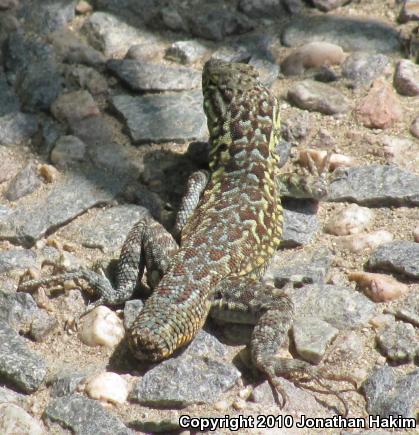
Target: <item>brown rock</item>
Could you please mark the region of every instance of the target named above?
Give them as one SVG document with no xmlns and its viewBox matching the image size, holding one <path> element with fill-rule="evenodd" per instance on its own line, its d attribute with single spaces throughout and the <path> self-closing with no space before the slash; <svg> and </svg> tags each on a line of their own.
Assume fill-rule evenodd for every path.
<svg viewBox="0 0 419 435">
<path fill-rule="evenodd" d="M 403 95 L 410 96 L 415 96 L 419 95 L 419 65 L 414 64 L 413 62 L 409 60 L 403 59 L 398 62 L 397 65 L 394 77 L 394 84 L 398 92 Z"/>
<path fill-rule="evenodd" d="M 412 135 L 418 138 L 419 138 L 419 116 L 417 116 L 413 121 L 410 127 L 410 131 Z"/>
<path fill-rule="evenodd" d="M 402 110 L 397 96 L 393 90 L 392 86 L 382 79 L 377 79 L 373 84 L 367 96 L 362 99 L 356 110 L 357 118 L 367 127 L 384 129 L 389 127 L 395 122 L 400 120 L 402 116 Z"/>
</svg>

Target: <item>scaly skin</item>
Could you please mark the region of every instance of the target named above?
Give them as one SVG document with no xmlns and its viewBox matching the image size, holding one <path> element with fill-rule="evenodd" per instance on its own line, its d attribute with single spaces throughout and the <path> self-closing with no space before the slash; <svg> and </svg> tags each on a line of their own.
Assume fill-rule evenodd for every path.
<svg viewBox="0 0 419 435">
<path fill-rule="evenodd" d="M 210 178 L 198 205 L 182 231 L 181 246 L 174 256 L 166 273 L 148 300 L 128 335 L 130 346 L 137 357 L 155 360 L 163 359 L 193 338 L 206 320 L 218 285 L 223 279 L 249 275 L 254 271 L 261 271 L 279 246 L 282 226 L 282 210 L 275 180 L 279 157 L 275 152 L 279 123 L 278 102 L 258 80 L 256 71 L 249 65 L 210 61 L 204 66 L 203 77 L 204 109 L 207 116 L 210 135 Z"/>
</svg>

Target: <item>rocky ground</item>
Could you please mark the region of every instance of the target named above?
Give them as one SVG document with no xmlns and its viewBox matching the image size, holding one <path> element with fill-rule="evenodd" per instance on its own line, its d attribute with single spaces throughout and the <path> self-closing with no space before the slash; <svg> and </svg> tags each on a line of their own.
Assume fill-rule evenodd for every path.
<svg viewBox="0 0 419 435">
<path fill-rule="evenodd" d="M 179 417 L 287 415 L 296 422 L 301 416 L 330 417 L 342 411 L 342 403 L 332 395 L 319 394 L 282 381 L 289 400 L 281 411 L 267 382 L 251 368 L 245 348 L 251 329 L 210 323 L 184 352 L 156 366 L 142 366 L 131 357 L 121 338 L 143 303 L 139 299 L 126 304 L 122 311 L 101 308 L 77 322 L 92 296 L 76 283 L 43 287 L 33 293 L 15 292 L 27 269 L 32 276 L 49 276 L 58 269 L 95 268 L 98 262 L 110 272 L 128 229 L 146 212 L 170 229 L 189 173 L 207 165 L 207 133 L 200 86 L 202 64 L 211 57 L 252 63 L 280 101 L 283 125 L 280 149 L 286 172 L 306 167 L 308 153 L 319 165 L 327 151 L 333 151 L 330 198 L 322 204 L 286 199 L 284 241 L 264 279 L 289 292 L 296 305 L 297 318 L 281 354 L 318 364 L 356 383 L 332 382 L 330 387 L 341 391 L 351 417 L 401 415 L 417 419 L 419 391 L 419 262 L 419 12 L 418 1 L 374 0 L 367 2 L 336 0 L 239 0 L 206 2 L 197 0 L 99 0 L 90 2 L 62 0 L 0 0 L 0 331 L 0 434 L 94 434 L 168 432 L 194 433 L 193 429 L 179 428 Z M 317 432 L 313 429 L 281 428 L 277 419 L 273 428 L 256 427 L 242 430 L 238 433 L 292 434 Z M 347 433 L 353 431 L 335 428 L 329 433 Z M 230 433 L 226 428 L 211 433 Z"/>
</svg>

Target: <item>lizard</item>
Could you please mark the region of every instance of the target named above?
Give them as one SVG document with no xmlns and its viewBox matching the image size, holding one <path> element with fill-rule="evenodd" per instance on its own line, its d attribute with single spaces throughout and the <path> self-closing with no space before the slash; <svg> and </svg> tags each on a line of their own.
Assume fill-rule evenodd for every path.
<svg viewBox="0 0 419 435">
<path fill-rule="evenodd" d="M 120 253 L 115 288 L 106 277 L 85 268 L 60 275 L 21 283 L 20 288 L 25 289 L 59 280 L 84 279 L 98 292 L 99 298 L 92 306 L 103 304 L 118 306 L 131 298 L 146 268 L 148 285 L 154 290 L 131 327 L 127 332 L 127 342 L 136 359 L 155 362 L 167 358 L 194 338 L 209 316 L 231 322 L 255 324 L 250 344 L 251 358 L 257 369 L 263 372 L 281 394 L 284 402 L 286 396 L 276 379 L 281 376 L 293 379 L 309 375 L 315 378 L 318 374 L 317 368 L 302 360 L 279 358 L 276 353 L 286 337 L 293 321 L 294 311 L 291 299 L 282 291 L 264 283 L 260 279 L 281 242 L 283 215 L 280 197 L 285 188 L 296 196 L 322 199 L 327 193 L 325 174 L 328 170 L 328 161 L 324 162 L 323 169 L 312 177 L 302 177 L 294 173 L 280 173 L 277 149 L 280 133 L 280 116 L 278 99 L 260 82 L 257 69 L 247 64 L 210 60 L 205 63 L 202 76 L 203 106 L 207 119 L 210 146 L 209 157 L 209 170 L 192 173 L 176 220 L 175 231 L 180 239 L 180 247 L 175 239 L 163 226 L 148 215 L 135 224 L 128 234 Z"/>
</svg>

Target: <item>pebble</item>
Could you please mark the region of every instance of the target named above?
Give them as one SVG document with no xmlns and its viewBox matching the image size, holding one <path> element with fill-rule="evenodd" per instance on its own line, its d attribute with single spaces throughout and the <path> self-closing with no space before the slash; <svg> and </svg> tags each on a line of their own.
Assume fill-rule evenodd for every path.
<svg viewBox="0 0 419 435">
<path fill-rule="evenodd" d="M 417 0 L 404 0 L 403 3 L 401 10 L 400 9 L 399 21 L 403 23 L 415 20 L 415 21 L 419 20 L 419 1 Z"/>
<path fill-rule="evenodd" d="M 167 48 L 165 52 L 165 58 L 182 64 L 190 64 L 195 62 L 203 58 L 209 51 L 207 47 L 201 43 L 197 41 L 193 40 L 187 40 L 183 41 L 177 41 Z"/>
<path fill-rule="evenodd" d="M 39 175 L 43 178 L 46 183 L 52 183 L 58 179 L 59 173 L 57 169 L 53 166 L 48 164 L 42 164 L 40 165 L 39 166 Z"/>
<path fill-rule="evenodd" d="M 374 80 L 383 75 L 387 75 L 387 72 L 390 71 L 391 66 L 390 59 L 386 56 L 382 54 L 360 52 L 356 51 L 348 56 L 342 65 L 342 75 L 350 81 L 350 86 L 354 88 L 358 88 L 362 86 L 367 87 L 371 85 Z"/>
<path fill-rule="evenodd" d="M 318 364 L 325 354 L 327 347 L 336 336 L 338 334 L 339 330 L 328 323 L 317 318 L 311 317 L 304 317 L 306 318 L 294 322 L 292 328 L 293 337 L 297 353 L 304 360 L 314 364 Z"/>
<path fill-rule="evenodd" d="M 413 237 L 415 242 L 419 243 L 419 226 L 417 226 L 413 231 Z"/>
<path fill-rule="evenodd" d="M 389 360 L 399 364 L 411 362 L 419 352 L 419 343 L 417 335 L 417 332 L 412 324 L 401 322 L 392 322 L 384 327 L 377 335 L 377 344 Z"/>
<path fill-rule="evenodd" d="M 93 399 L 112 403 L 113 404 L 121 404 L 125 403 L 128 397 L 128 385 L 125 379 L 113 372 L 104 372 L 91 378 L 88 381 L 85 388 L 85 392 Z"/>
<path fill-rule="evenodd" d="M 82 0 L 78 2 L 75 9 L 77 13 L 82 14 L 88 14 L 86 13 L 92 12 L 93 9 L 91 5 L 86 1 Z"/>
<path fill-rule="evenodd" d="M 300 47 L 292 51 L 281 63 L 281 71 L 286 75 L 298 75 L 303 73 L 306 69 L 313 68 L 318 68 L 325 65 L 339 65 L 343 62 L 345 55 L 341 47 L 332 43 L 324 42 L 311 42 Z"/>
<path fill-rule="evenodd" d="M 414 171 L 419 165 L 419 145 L 416 141 L 402 137 L 386 135 L 381 138 L 381 142 L 383 146 L 384 156 L 388 162 Z"/>
<path fill-rule="evenodd" d="M 52 151 L 50 156 L 51 162 L 55 165 L 60 168 L 64 168 L 84 161 L 86 157 L 86 145 L 80 139 L 75 136 L 69 135 L 65 136 L 61 136 L 57 141 Z"/>
<path fill-rule="evenodd" d="M 391 276 L 382 274 L 362 272 L 351 272 L 348 276 L 349 281 L 355 281 L 368 297 L 369 297 L 375 302 L 384 302 L 401 298 L 403 296 L 408 293 L 409 289 L 407 285 L 400 282 Z"/>
<path fill-rule="evenodd" d="M 415 96 L 419 95 L 419 66 L 411 61 L 406 59 L 401 59 L 397 64 L 395 73 L 394 78 L 394 85 L 398 92 L 403 95 L 410 96 Z"/>
<path fill-rule="evenodd" d="M 339 91 L 327 84 L 321 83 L 311 80 L 306 80 L 293 85 L 288 91 L 288 99 L 298 107 L 302 109 L 319 112 L 328 115 L 332 115 L 341 113 L 345 113 L 349 111 L 349 103 L 345 96 Z"/>
<path fill-rule="evenodd" d="M 17 145 L 29 140 L 38 130 L 38 123 L 36 118 L 34 115 L 18 112 L 14 112 L 1 117 L 0 118 L 0 145 L 10 146 Z"/>
<path fill-rule="evenodd" d="M 318 9 L 325 12 L 338 8 L 350 2 L 352 0 L 313 0 L 313 5 Z"/>
<path fill-rule="evenodd" d="M 122 321 L 112 310 L 104 306 L 98 306 L 84 317 L 79 333 L 80 340 L 85 344 L 91 346 L 95 346 L 99 345 L 111 348 L 116 346 L 122 339 L 125 333 Z"/>
<path fill-rule="evenodd" d="M 246 14 L 251 18 L 276 18 L 281 16 L 285 13 L 284 8 L 281 2 L 274 1 L 270 0 L 240 0 L 239 2 L 238 9 L 242 12 Z"/>
<path fill-rule="evenodd" d="M 43 428 L 41 423 L 29 414 L 21 407 L 11 403 L 0 404 L 0 433 L 7 435 L 19 434 L 24 435 L 43 435 L 46 433 Z"/>
<path fill-rule="evenodd" d="M 309 154 L 318 169 L 322 168 L 324 162 L 327 154 L 327 151 L 315 149 L 306 149 L 300 151 L 299 156 L 299 163 L 305 167 L 309 169 L 308 156 Z M 330 170 L 333 171 L 338 168 L 342 168 L 349 167 L 357 165 L 357 162 L 355 158 L 348 156 L 342 154 L 332 153 L 330 157 Z"/>
<path fill-rule="evenodd" d="M 95 69 L 89 66 L 83 65 L 72 65 L 67 67 L 65 71 L 65 75 L 66 81 L 69 87 L 73 87 L 77 89 L 85 89 L 89 92 L 94 96 L 100 96 L 108 93 L 108 85 L 105 77 Z"/>
<path fill-rule="evenodd" d="M 389 127 L 402 119 L 403 114 L 401 106 L 397 96 L 394 92 L 392 85 L 381 79 L 376 79 L 373 84 L 367 95 L 360 102 L 356 108 L 356 113 L 358 118 L 363 125 L 370 128 L 377 128 L 384 129 Z"/>
<path fill-rule="evenodd" d="M 410 128 L 410 130 L 411 134 L 417 138 L 419 138 L 419 116 L 417 116 L 412 122 Z"/>
<path fill-rule="evenodd" d="M 359 234 L 371 225 L 374 217 L 374 212 L 370 209 L 365 207 L 361 207 L 356 204 L 352 204 L 347 207 L 339 211 L 332 215 L 326 224 L 325 229 L 329 234 L 340 236 Z"/>
<path fill-rule="evenodd" d="M 51 107 L 51 112 L 57 120 L 71 124 L 85 118 L 96 116 L 100 114 L 98 107 L 91 94 L 85 90 L 80 90 L 62 94 L 54 101 Z"/>
<path fill-rule="evenodd" d="M 23 197 L 36 191 L 40 187 L 42 183 L 41 179 L 38 174 L 38 170 L 36 164 L 32 162 L 30 162 L 10 181 L 5 193 L 6 198 L 10 201 L 15 201 Z"/>
<path fill-rule="evenodd" d="M 356 253 L 361 252 L 367 250 L 372 250 L 381 245 L 393 241 L 394 237 L 391 233 L 385 230 L 378 230 L 370 233 L 363 233 L 340 237 L 334 240 L 337 244 L 343 248 Z"/>
</svg>

